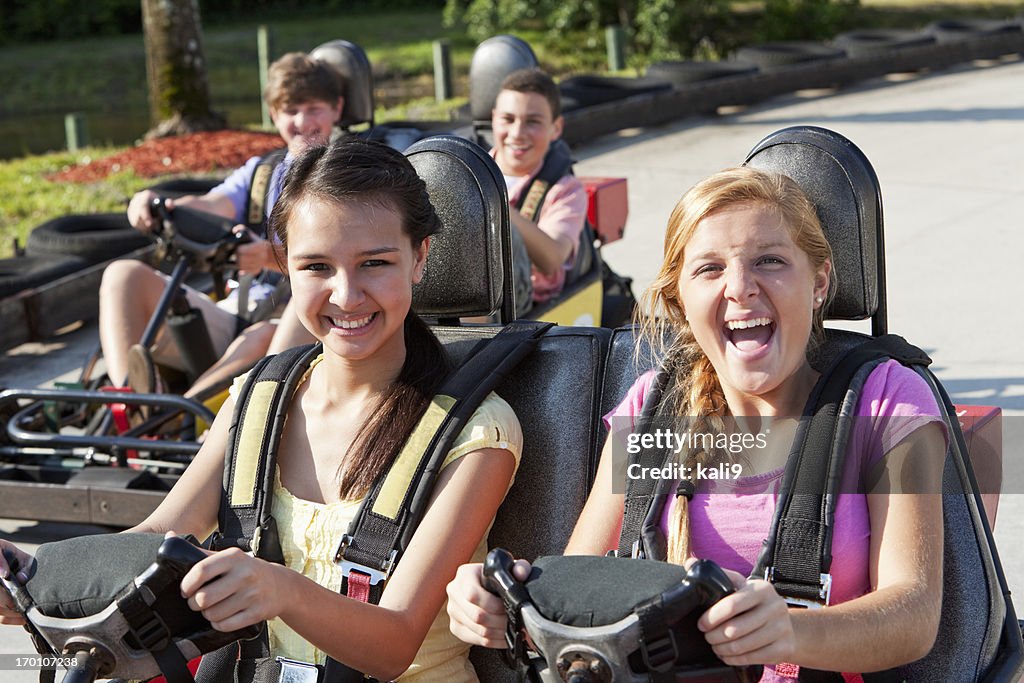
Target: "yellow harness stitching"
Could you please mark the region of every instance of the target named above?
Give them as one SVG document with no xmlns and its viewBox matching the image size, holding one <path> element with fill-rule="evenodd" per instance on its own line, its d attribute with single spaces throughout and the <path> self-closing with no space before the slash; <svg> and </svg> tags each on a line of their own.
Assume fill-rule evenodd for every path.
<svg viewBox="0 0 1024 683">
<path fill-rule="evenodd" d="M 372 509 L 373 513 L 395 520 L 401 509 L 419 464 L 423 458 L 429 456 L 427 449 L 445 418 L 455 405 L 456 399 L 443 395 L 435 395 L 426 411 L 389 470 Z"/>
<path fill-rule="evenodd" d="M 256 480 L 259 466 L 261 449 L 269 423 L 269 412 L 278 382 L 272 381 L 261 381 L 253 384 L 241 428 L 241 434 L 235 456 L 235 465 L 230 498 L 232 507 L 243 507 L 250 506 L 254 503 L 257 484 Z"/>
</svg>

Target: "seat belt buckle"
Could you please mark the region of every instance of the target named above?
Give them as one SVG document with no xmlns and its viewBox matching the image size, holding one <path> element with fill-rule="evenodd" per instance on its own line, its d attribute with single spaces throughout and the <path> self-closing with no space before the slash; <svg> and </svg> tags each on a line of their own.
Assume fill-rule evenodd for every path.
<svg viewBox="0 0 1024 683">
<path fill-rule="evenodd" d="M 379 570 L 378 569 L 345 559 L 345 554 L 354 539 L 348 534 L 343 534 L 334 558 L 334 563 L 339 566 L 343 576 L 348 577 L 354 571 L 368 576 L 371 586 L 388 580 L 396 564 L 397 558 L 397 550 L 392 549 L 387 559 Z"/>
<path fill-rule="evenodd" d="M 318 683 L 319 675 L 319 670 L 317 666 L 307 663 L 278 656 L 274 659 L 280 666 L 280 672 L 276 683 Z"/>
<path fill-rule="evenodd" d="M 815 600 L 793 596 L 782 596 L 784 600 L 789 606 L 810 609 L 817 609 L 828 606 L 830 603 L 833 578 L 830 573 L 821 573 L 819 576 L 818 600 Z M 764 579 L 770 583 L 775 584 L 774 566 L 765 568 Z"/>
</svg>

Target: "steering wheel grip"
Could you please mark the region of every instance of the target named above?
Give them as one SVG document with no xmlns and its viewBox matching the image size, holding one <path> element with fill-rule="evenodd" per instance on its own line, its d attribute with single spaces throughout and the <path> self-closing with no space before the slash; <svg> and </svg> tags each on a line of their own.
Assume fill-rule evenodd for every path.
<svg viewBox="0 0 1024 683">
<path fill-rule="evenodd" d="M 718 564 L 710 560 L 700 559 L 687 572 L 686 581 L 694 585 L 701 591 L 704 605 L 709 606 L 734 592 L 734 588 L 732 582 Z"/>
<path fill-rule="evenodd" d="M 502 548 L 495 548 L 489 552 L 485 560 L 483 570 L 483 583 L 485 588 L 492 593 L 502 598 L 508 608 L 517 609 L 522 605 L 529 602 L 529 595 L 524 586 L 516 580 L 512 572 L 514 559 L 508 551 Z"/>
</svg>

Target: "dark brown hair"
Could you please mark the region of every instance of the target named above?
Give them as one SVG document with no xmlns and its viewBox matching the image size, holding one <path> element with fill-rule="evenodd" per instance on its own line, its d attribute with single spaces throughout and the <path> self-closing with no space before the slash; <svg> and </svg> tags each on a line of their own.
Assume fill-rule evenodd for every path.
<svg viewBox="0 0 1024 683">
<path fill-rule="evenodd" d="M 301 52 L 292 52 L 284 55 L 271 64 L 268 70 L 267 83 L 264 92 L 264 99 L 270 107 L 279 110 L 291 105 L 301 104 L 318 100 L 334 105 L 340 97 L 344 96 L 346 84 L 344 76 L 327 62 L 316 60 Z"/>
<path fill-rule="evenodd" d="M 502 82 L 500 90 L 506 90 L 523 93 L 538 93 L 546 99 L 550 107 L 552 120 L 557 119 L 561 114 L 561 101 L 558 89 L 552 78 L 542 70 L 534 68 L 517 70 L 508 75 Z"/>
<path fill-rule="evenodd" d="M 385 145 L 350 136 L 341 138 L 329 145 L 310 148 L 296 158 L 289 169 L 283 190 L 270 215 L 270 233 L 287 251 L 287 226 L 293 209 L 304 201 L 372 203 L 395 211 L 402 217 L 402 227 L 414 248 L 440 229 L 440 222 L 429 199 L 425 184 L 404 155 Z M 341 481 L 340 492 L 342 499 L 357 499 L 365 495 L 398 454 L 452 367 L 444 348 L 422 320 L 410 308 L 404 323 L 406 357 L 397 379 L 381 396 L 370 417 L 360 428 L 340 469 Z"/>
</svg>

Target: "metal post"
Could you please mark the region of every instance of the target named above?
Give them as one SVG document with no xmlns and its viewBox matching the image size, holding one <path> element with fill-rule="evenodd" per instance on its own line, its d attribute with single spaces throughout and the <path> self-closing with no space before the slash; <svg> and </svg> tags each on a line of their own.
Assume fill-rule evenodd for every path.
<svg viewBox="0 0 1024 683">
<path fill-rule="evenodd" d="M 454 96 L 452 82 L 452 73 L 449 41 L 443 40 L 433 41 L 435 97 L 438 102 L 450 99 Z"/>
<path fill-rule="evenodd" d="M 625 36 L 623 27 L 616 25 L 606 27 L 606 43 L 608 67 L 610 71 L 619 71 L 624 70 L 626 66 L 625 62 L 624 51 Z"/>
<path fill-rule="evenodd" d="M 66 146 L 68 151 L 75 152 L 89 144 L 87 127 L 85 117 L 80 113 L 70 113 L 65 116 L 65 124 Z"/>
<path fill-rule="evenodd" d="M 262 95 L 266 88 L 270 61 L 270 55 L 272 47 L 272 37 L 271 32 L 266 25 L 259 25 L 257 31 L 258 54 L 259 82 L 262 126 L 270 129 L 273 125 L 270 115 L 269 107 Z"/>
</svg>

